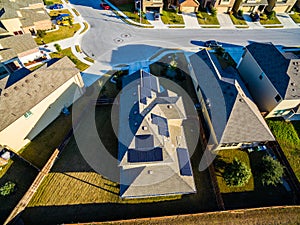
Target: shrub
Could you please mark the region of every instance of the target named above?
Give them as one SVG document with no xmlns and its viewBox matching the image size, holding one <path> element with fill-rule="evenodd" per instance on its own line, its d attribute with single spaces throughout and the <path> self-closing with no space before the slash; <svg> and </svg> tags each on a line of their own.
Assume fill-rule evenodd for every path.
<svg viewBox="0 0 300 225">
<path fill-rule="evenodd" d="M 212 16 L 216 16 L 217 14 L 217 9 L 215 7 L 211 7 L 211 10 L 210 8 Z"/>
<path fill-rule="evenodd" d="M 271 11 L 270 13 L 267 13 L 267 18 L 270 20 L 275 19 L 276 13 L 275 11 Z"/>
<path fill-rule="evenodd" d="M 46 31 L 44 30 L 37 30 L 37 37 L 43 38 L 46 34 Z"/>
<path fill-rule="evenodd" d="M 15 190 L 15 188 L 16 184 L 10 181 L 6 182 L 3 186 L 0 187 L 0 195 L 5 196 L 12 194 Z"/>
<path fill-rule="evenodd" d="M 62 50 L 60 45 L 58 44 L 54 44 L 55 49 L 56 47 L 57 52 L 61 52 L 61 50 Z"/>
<path fill-rule="evenodd" d="M 220 56 L 221 56 L 222 58 L 225 53 L 225 49 L 222 47 L 218 47 L 215 49 L 215 53 Z"/>
<path fill-rule="evenodd" d="M 258 177 L 263 185 L 271 185 L 275 186 L 280 183 L 282 182 L 281 179 L 283 175 L 284 171 L 284 167 L 280 164 L 280 162 L 274 159 L 270 156 L 263 156 L 261 164 L 258 169 Z"/>
<path fill-rule="evenodd" d="M 236 158 L 235 158 L 232 163 L 226 165 L 226 166 L 222 175 L 226 183 L 226 185 L 234 187 L 240 187 L 245 185 L 249 180 L 251 176 L 251 169 L 246 166 L 247 165 Z"/>
<path fill-rule="evenodd" d="M 241 10 L 238 10 L 238 14 L 237 12 L 238 16 L 242 17 L 243 15 L 243 10 L 239 9 Z"/>
</svg>

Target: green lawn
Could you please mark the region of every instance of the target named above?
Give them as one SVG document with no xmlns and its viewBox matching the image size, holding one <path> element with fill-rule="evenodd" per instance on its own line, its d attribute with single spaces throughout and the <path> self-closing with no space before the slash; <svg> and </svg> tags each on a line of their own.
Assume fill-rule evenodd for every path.
<svg viewBox="0 0 300 225">
<path fill-rule="evenodd" d="M 87 22 L 83 22 L 84 26 L 84 29 L 79 33 L 81 34 L 85 32 L 88 28 L 88 23 Z"/>
<path fill-rule="evenodd" d="M 161 15 L 161 19 L 164 24 L 184 24 L 184 21 L 182 15 L 178 14 L 174 11 L 169 11 L 163 10 L 162 14 Z"/>
<path fill-rule="evenodd" d="M 197 14 L 198 23 L 202 25 L 220 25 L 218 20 L 217 17 L 218 16 L 213 16 L 208 14 L 207 12 L 199 11 Z"/>
<path fill-rule="evenodd" d="M 300 23 L 300 13 L 298 12 L 294 12 L 293 14 L 289 14 L 289 16 L 293 19 L 295 23 Z"/>
<path fill-rule="evenodd" d="M 92 63 L 94 63 L 94 59 L 93 59 L 89 57 L 85 57 L 84 59 Z"/>
<path fill-rule="evenodd" d="M 90 66 L 82 62 L 78 59 L 77 60 L 76 56 L 72 53 L 71 48 L 66 48 L 68 49 L 63 49 L 62 51 L 58 53 L 59 52 L 55 52 L 50 54 L 51 58 L 61 58 L 65 56 L 68 56 L 80 71 L 83 71 L 89 67 Z"/>
<path fill-rule="evenodd" d="M 49 12 L 49 16 L 53 18 L 58 16 L 60 14 L 69 14 L 73 19 L 73 16 L 69 10 L 67 9 L 62 9 L 58 10 L 52 10 Z"/>
<path fill-rule="evenodd" d="M 61 0 L 43 0 L 45 5 L 59 4 L 63 3 L 62 2 Z"/>
<path fill-rule="evenodd" d="M 246 21 L 243 19 L 237 18 L 235 15 L 231 14 L 230 17 L 234 25 L 247 25 Z"/>
<path fill-rule="evenodd" d="M 140 17 L 137 12 L 135 12 L 134 4 L 130 4 L 132 3 L 128 4 L 123 4 L 118 6 L 119 9 L 129 18 L 138 23 L 140 23 Z M 143 17 L 142 15 L 142 24 L 150 24 L 150 22 L 144 18 Z"/>
<path fill-rule="evenodd" d="M 72 11 L 77 15 L 75 16 L 80 16 L 79 12 L 74 8 L 72 8 Z"/>
<path fill-rule="evenodd" d="M 268 25 L 279 24 L 279 25 L 281 24 L 277 17 L 275 15 L 274 19 L 268 19 L 266 15 L 264 14 L 260 16 L 260 23 L 263 25 Z"/>
<path fill-rule="evenodd" d="M 59 26 L 59 30 L 50 32 L 47 32 L 45 36 L 42 38 L 35 38 L 35 40 L 38 45 L 42 45 L 48 43 L 64 39 L 72 37 L 80 28 L 80 24 L 79 23 L 77 24 L 73 24 L 73 26 L 72 27 L 68 26 Z"/>
<path fill-rule="evenodd" d="M 254 189 L 254 180 L 252 175 L 250 179 L 249 181 L 245 186 L 241 187 L 230 187 L 226 185 L 226 183 L 221 175 L 224 169 L 222 164 L 232 163 L 235 157 L 246 164 L 248 168 L 251 168 L 249 157 L 247 152 L 239 150 L 235 150 L 229 149 L 228 150 L 224 150 L 218 151 L 217 156 L 218 156 L 215 160 L 215 165 L 217 173 L 217 179 L 221 194 L 222 193 L 242 192 L 249 191 L 253 191 Z"/>
<path fill-rule="evenodd" d="M 296 175 L 299 181 L 300 181 L 300 138 L 299 140 L 300 132 L 300 122 L 298 121 L 293 122 L 289 122 L 278 120 L 272 120 L 268 119 L 267 122 L 271 130 L 275 136 L 283 151 L 288 160 Z"/>
</svg>

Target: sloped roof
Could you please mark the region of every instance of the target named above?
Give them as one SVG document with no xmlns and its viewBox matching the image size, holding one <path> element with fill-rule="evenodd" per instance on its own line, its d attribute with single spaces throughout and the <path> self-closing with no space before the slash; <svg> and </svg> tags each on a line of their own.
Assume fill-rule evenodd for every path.
<svg viewBox="0 0 300 225">
<path fill-rule="evenodd" d="M 121 108 L 120 106 L 119 149 L 118 155 L 120 170 L 120 184 L 121 182 L 120 196 L 128 198 L 145 197 L 160 195 L 194 193 L 196 190 L 191 170 L 190 176 L 182 175 L 179 164 L 179 157 L 176 152 L 179 147 L 188 155 L 184 131 L 181 125 L 177 123 L 170 123 L 174 120 L 182 120 L 186 119 L 182 98 L 174 93 L 167 90 L 161 91 L 158 78 L 150 74 L 143 71 L 137 71 L 137 72 L 124 78 L 122 93 L 120 97 Z M 189 159 L 183 162 L 190 164 Z M 141 78 L 139 81 L 133 78 Z M 143 151 L 139 155 L 137 151 Z"/>
<path fill-rule="evenodd" d="M 256 43 L 252 43 L 246 47 L 268 78 L 279 93 L 283 99 L 300 99 L 300 59 L 297 59 L 297 57 L 292 57 L 291 54 L 283 54 L 271 43 L 258 43 L 254 42 Z"/>
<path fill-rule="evenodd" d="M 212 61 L 213 56 L 205 50 L 201 50 L 201 51 L 191 56 L 190 59 L 198 82 L 207 105 L 213 127 L 218 143 L 235 143 L 267 141 L 274 140 L 273 136 L 255 104 L 253 103 L 243 86 L 239 84 L 238 78 L 234 78 L 234 74 L 230 75 L 223 71 L 217 61 Z M 226 76 L 222 76 L 224 72 Z"/>
<path fill-rule="evenodd" d="M 0 61 L 3 62 L 9 60 L 18 56 L 18 54 L 37 48 L 38 48 L 38 46 L 30 34 L 22 34 L 24 35 L 19 35 L 6 37 L 0 39 L 0 55 L 2 59 Z"/>
<path fill-rule="evenodd" d="M 34 71 L 28 75 L 24 77 L 12 85 L 2 91 L 0 97 L 0 113 L 1 117 L 0 122 L 0 131 L 1 131 L 11 124 L 44 99 L 52 93 L 67 81 L 77 74 L 79 73 L 79 71 L 68 57 L 64 57 L 56 62 L 49 66 L 44 66 Z"/>
<path fill-rule="evenodd" d="M 50 20 L 50 17 L 44 9 L 21 9 L 20 11 L 22 15 L 22 18 L 20 18 L 20 21 L 23 27 L 33 26 L 35 22 L 37 22 L 45 20 Z"/>
</svg>

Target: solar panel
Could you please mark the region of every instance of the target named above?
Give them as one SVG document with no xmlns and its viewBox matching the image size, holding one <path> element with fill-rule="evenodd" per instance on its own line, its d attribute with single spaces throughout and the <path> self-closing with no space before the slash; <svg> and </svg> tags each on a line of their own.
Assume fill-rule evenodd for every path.
<svg viewBox="0 0 300 225">
<path fill-rule="evenodd" d="M 192 176 L 192 171 L 190 165 L 189 157 L 189 153 L 188 153 L 187 149 L 179 148 L 177 148 L 177 153 L 179 164 L 180 170 L 180 174 L 183 176 Z"/>
<path fill-rule="evenodd" d="M 164 118 L 154 114 L 151 114 L 152 122 L 152 123 L 157 125 L 158 127 L 158 131 L 160 135 L 165 135 L 163 136 L 169 137 L 168 123 L 166 118 Z"/>
<path fill-rule="evenodd" d="M 128 149 L 128 162 L 134 163 L 137 162 L 147 162 L 162 161 L 163 159 L 163 157 L 162 148 L 157 147 L 157 148 L 152 149 L 148 150 L 144 150 Z"/>
<path fill-rule="evenodd" d="M 153 135 L 136 135 L 135 138 L 135 148 L 138 149 L 153 148 L 154 146 L 154 140 Z"/>
</svg>

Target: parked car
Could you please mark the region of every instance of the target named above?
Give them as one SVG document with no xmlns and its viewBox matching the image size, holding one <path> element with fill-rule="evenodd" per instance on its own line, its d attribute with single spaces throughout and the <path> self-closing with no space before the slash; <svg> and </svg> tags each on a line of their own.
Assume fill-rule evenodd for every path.
<svg viewBox="0 0 300 225">
<path fill-rule="evenodd" d="M 53 9 L 51 10 L 56 9 L 62 9 L 63 7 L 63 5 L 61 4 L 54 4 L 50 6 L 49 5 L 49 9 Z"/>
<path fill-rule="evenodd" d="M 204 46 L 207 47 L 213 48 L 222 47 L 222 44 L 219 43 L 215 40 L 210 40 L 205 42 Z"/>
<path fill-rule="evenodd" d="M 103 8 L 105 10 L 109 10 L 110 8 L 110 7 L 107 3 L 101 2 L 103 3 L 100 3 L 101 8 Z"/>
<path fill-rule="evenodd" d="M 68 14 L 58 14 L 60 15 L 56 17 L 56 21 L 58 25 L 70 25 L 70 21 L 71 19 L 73 23 L 73 21 L 72 17 Z"/>
</svg>

